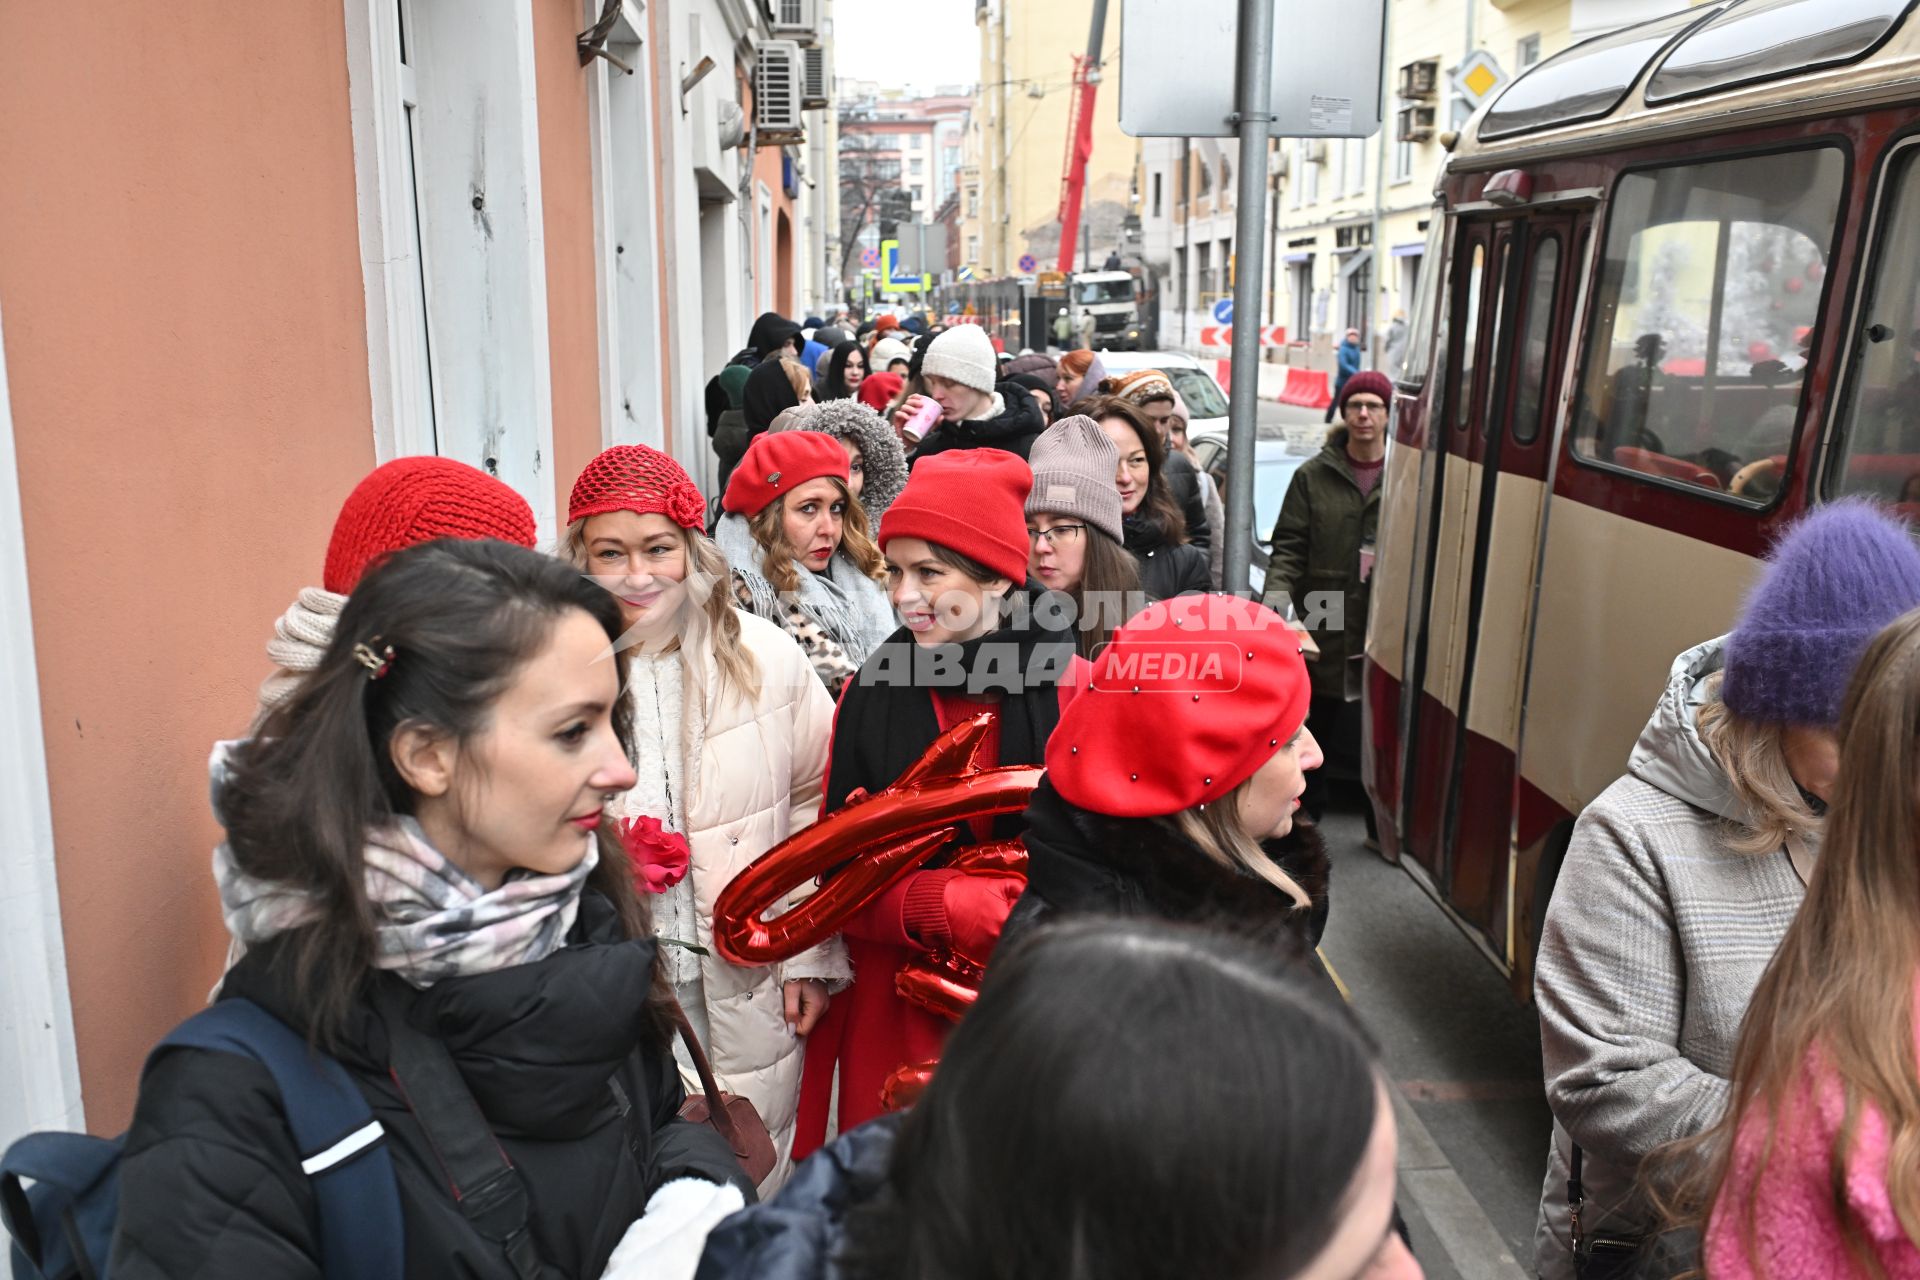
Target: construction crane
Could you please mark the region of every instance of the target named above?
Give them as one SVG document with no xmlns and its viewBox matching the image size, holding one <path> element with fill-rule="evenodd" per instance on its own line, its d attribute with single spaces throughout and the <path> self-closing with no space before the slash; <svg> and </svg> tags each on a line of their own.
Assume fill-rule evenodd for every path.
<svg viewBox="0 0 1920 1280">
<path fill-rule="evenodd" d="M 1084 197 L 1087 167 L 1093 146 L 1094 105 L 1101 78 L 1100 68 L 1107 0 L 1094 0 L 1087 54 L 1083 57 L 1076 56 L 1067 133 L 1067 147 L 1059 212 L 1062 229 L 1058 271 L 1071 273 Z"/>
</svg>

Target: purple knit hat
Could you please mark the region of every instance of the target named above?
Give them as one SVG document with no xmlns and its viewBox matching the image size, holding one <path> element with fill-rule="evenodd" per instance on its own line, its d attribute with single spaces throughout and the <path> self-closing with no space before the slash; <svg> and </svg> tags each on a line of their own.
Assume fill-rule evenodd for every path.
<svg viewBox="0 0 1920 1280">
<path fill-rule="evenodd" d="M 1847 686 L 1866 645 L 1879 630 L 1920 603 L 1920 551 L 1906 527 L 1867 500 L 1850 500 L 1820 507 L 1793 524 L 1776 545 L 1726 644 L 1722 698 L 1730 710 L 1754 722 L 1836 726 Z"/>
</svg>

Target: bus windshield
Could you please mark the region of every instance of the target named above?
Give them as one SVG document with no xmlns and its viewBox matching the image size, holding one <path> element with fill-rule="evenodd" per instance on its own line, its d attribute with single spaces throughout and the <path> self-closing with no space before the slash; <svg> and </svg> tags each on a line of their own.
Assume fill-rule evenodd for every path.
<svg viewBox="0 0 1920 1280">
<path fill-rule="evenodd" d="M 1133 283 L 1131 279 L 1122 280 L 1090 281 L 1079 284 L 1077 290 L 1078 301 L 1082 304 L 1128 303 L 1133 300 Z"/>
<path fill-rule="evenodd" d="M 1842 151 L 1830 146 L 1629 173 L 1618 181 L 1607 234 L 1594 327 L 1573 427 L 1576 454 L 1585 459 L 1764 505 L 1777 493 L 1798 421 L 1810 340 L 1818 324 L 1846 166 Z"/>
</svg>

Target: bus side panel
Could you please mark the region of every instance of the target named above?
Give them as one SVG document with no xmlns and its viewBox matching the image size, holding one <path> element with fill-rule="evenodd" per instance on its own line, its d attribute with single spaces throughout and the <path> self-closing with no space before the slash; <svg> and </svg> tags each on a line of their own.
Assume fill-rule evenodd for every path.
<svg viewBox="0 0 1920 1280">
<path fill-rule="evenodd" d="M 1368 797 L 1373 806 L 1382 853 L 1390 860 L 1398 861 L 1405 849 L 1398 825 L 1402 780 L 1400 776 L 1400 738 L 1402 681 L 1398 674 L 1387 670 L 1370 656 L 1366 662 L 1365 705 L 1363 720 L 1362 769 Z"/>
<path fill-rule="evenodd" d="M 1544 918 L 1546 902 L 1540 895 L 1551 890 L 1551 881 L 1542 883 L 1541 876 L 1549 842 L 1576 816 L 1521 777 L 1516 786 L 1515 869 L 1514 883 L 1513 940 L 1511 951 L 1510 987 L 1517 998 L 1530 1001 L 1532 994 L 1532 977 L 1539 939 L 1539 924 Z"/>
<path fill-rule="evenodd" d="M 1366 709 L 1363 715 L 1362 776 L 1374 807 L 1384 853 L 1397 860 L 1403 844 L 1398 824 L 1401 801 L 1402 717 L 1400 693 L 1406 674 L 1406 647 L 1410 597 L 1421 574 L 1415 560 L 1421 553 L 1418 531 L 1425 512 L 1421 502 L 1423 471 L 1430 471 L 1430 461 L 1419 442 L 1424 439 L 1424 401 L 1403 394 L 1397 397 L 1395 435 L 1382 481 L 1382 504 L 1367 632 Z"/>
</svg>

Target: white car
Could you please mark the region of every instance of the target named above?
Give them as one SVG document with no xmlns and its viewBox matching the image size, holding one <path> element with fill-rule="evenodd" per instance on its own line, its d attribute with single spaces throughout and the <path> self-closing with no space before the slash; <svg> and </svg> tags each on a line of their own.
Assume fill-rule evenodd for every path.
<svg viewBox="0 0 1920 1280">
<path fill-rule="evenodd" d="M 1194 357 L 1180 353 L 1163 351 L 1129 352 L 1109 350 L 1097 353 L 1100 362 L 1111 376 L 1143 369 L 1157 369 L 1167 374 L 1189 409 L 1189 439 L 1204 435 L 1226 435 L 1228 420 L 1228 400 L 1211 372 Z"/>
</svg>

